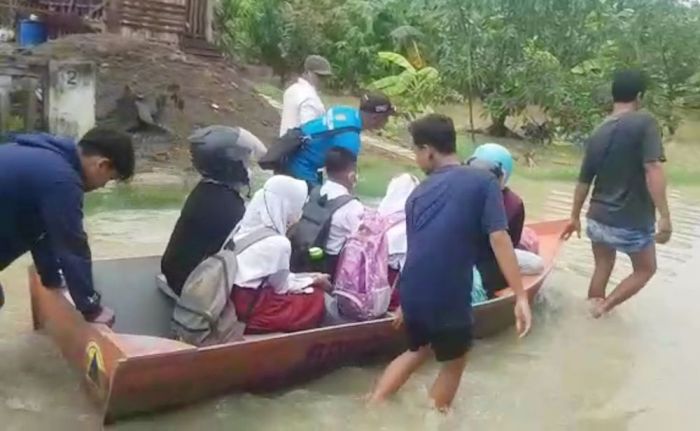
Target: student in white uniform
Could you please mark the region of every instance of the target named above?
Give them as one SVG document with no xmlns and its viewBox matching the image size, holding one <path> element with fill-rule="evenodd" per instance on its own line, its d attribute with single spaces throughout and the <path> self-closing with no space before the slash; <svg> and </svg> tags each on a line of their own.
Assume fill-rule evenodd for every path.
<svg viewBox="0 0 700 431">
<path fill-rule="evenodd" d="M 390 228 L 387 232 L 387 239 L 389 251 L 389 282 L 393 287 L 405 262 L 407 248 L 407 244 L 405 214 L 405 205 L 408 198 L 420 182 L 415 176 L 405 173 L 393 178 L 388 186 L 386 195 L 382 200 L 378 208 L 379 213 L 383 216 L 392 219 L 403 219 L 403 221 Z M 399 297 L 398 290 L 394 289 L 389 309 L 393 311 L 399 306 Z"/>
<path fill-rule="evenodd" d="M 390 228 L 387 233 L 387 237 L 389 248 L 389 265 L 391 270 L 398 271 L 402 268 L 405 258 L 407 247 L 405 213 L 405 205 L 408 198 L 419 183 L 418 179 L 412 175 L 405 173 L 393 178 L 388 186 L 386 195 L 381 202 L 378 208 L 379 213 L 385 217 L 403 216 L 404 221 Z"/>
<path fill-rule="evenodd" d="M 336 147 L 328 151 L 326 157 L 325 168 L 328 178 L 320 190 L 320 195 L 330 200 L 336 199 L 342 196 L 353 196 L 357 182 L 357 173 L 356 158 L 352 152 L 344 148 Z M 327 243 L 324 250 L 327 256 L 336 257 L 340 254 L 347 239 L 356 232 L 360 224 L 365 208 L 358 199 L 351 199 L 337 210 L 332 216 Z"/>
<path fill-rule="evenodd" d="M 360 224 L 365 208 L 353 195 L 357 179 L 355 154 L 345 148 L 333 147 L 326 153 L 325 164 L 328 179 L 323 185 L 313 188 L 304 207 L 301 220 L 293 227 L 293 231 L 290 235 L 293 251 L 291 268 L 297 271 L 319 271 L 334 276 L 339 256 L 348 238 L 355 233 Z M 311 257 L 315 253 L 317 258 Z"/>
<path fill-rule="evenodd" d="M 332 71 L 330 63 L 323 57 L 316 55 L 311 55 L 306 58 L 304 65 L 304 72 L 301 77 L 285 91 L 283 98 L 283 107 L 279 134 L 282 136 L 289 130 L 300 126 L 325 114 L 326 110 L 318 94 L 318 89 L 323 78 L 332 75 Z"/>
<path fill-rule="evenodd" d="M 300 218 L 307 195 L 307 188 L 305 182 L 285 176 L 272 176 L 253 197 L 242 220 L 230 236 L 234 243 L 262 228 L 269 229 L 277 233 L 248 247 L 237 256 L 238 267 L 236 272 L 232 297 L 238 316 L 245 316 L 248 333 L 290 332 L 313 328 L 320 324 L 324 316 L 324 291 L 330 289 L 329 277 L 321 274 L 299 274 L 290 271 L 291 244 L 286 236 L 288 228 Z"/>
</svg>

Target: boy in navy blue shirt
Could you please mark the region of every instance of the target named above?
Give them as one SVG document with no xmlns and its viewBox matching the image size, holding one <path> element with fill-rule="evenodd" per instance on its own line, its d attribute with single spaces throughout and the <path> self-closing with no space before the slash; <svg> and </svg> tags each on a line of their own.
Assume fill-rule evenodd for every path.
<svg viewBox="0 0 700 431">
<path fill-rule="evenodd" d="M 378 382 L 370 402 L 379 402 L 396 392 L 429 357 L 432 349 L 437 360 L 444 364 L 430 392 L 436 408 L 443 411 L 450 407 L 456 393 L 466 362 L 466 354 L 472 344 L 472 317 L 471 302 L 472 270 L 480 255 L 492 248 L 506 278 L 516 295 L 515 316 L 518 333 L 523 337 L 532 325 L 528 299 L 523 287 L 511 240 L 507 231 L 507 223 L 501 190 L 497 181 L 492 175 L 480 169 L 460 166 L 460 160 L 456 152 L 456 134 L 451 118 L 440 115 L 429 115 L 412 123 L 410 129 L 414 142 L 417 165 L 430 176 L 412 193 L 406 204 L 406 215 L 408 250 L 405 264 L 400 280 L 401 304 L 396 323 L 406 329 L 409 350 L 393 361 Z"/>
</svg>

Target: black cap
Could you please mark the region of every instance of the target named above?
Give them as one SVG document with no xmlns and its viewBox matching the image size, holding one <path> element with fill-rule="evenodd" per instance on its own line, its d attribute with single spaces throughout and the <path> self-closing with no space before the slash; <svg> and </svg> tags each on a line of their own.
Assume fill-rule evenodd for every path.
<svg viewBox="0 0 700 431">
<path fill-rule="evenodd" d="M 391 115 L 397 113 L 389 98 L 384 94 L 380 92 L 373 92 L 371 93 L 366 93 L 361 96 L 360 107 L 360 111 L 375 114 L 384 114 Z"/>
</svg>

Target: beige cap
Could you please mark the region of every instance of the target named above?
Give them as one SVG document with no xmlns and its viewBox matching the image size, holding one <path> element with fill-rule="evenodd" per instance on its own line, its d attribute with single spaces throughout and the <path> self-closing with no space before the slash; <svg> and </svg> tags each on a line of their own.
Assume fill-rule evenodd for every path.
<svg viewBox="0 0 700 431">
<path fill-rule="evenodd" d="M 305 71 L 313 73 L 320 76 L 328 76 L 332 75 L 332 69 L 330 64 L 328 60 L 322 56 L 316 55 L 310 55 L 305 59 L 304 65 Z"/>
</svg>

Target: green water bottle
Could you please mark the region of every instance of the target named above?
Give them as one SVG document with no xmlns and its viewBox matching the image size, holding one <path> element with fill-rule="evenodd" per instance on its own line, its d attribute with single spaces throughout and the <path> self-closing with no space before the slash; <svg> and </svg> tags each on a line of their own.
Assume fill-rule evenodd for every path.
<svg viewBox="0 0 700 431">
<path fill-rule="evenodd" d="M 311 261 L 314 262 L 318 262 L 324 259 L 324 252 L 322 248 L 318 247 L 311 247 L 309 250 L 309 256 Z"/>
</svg>

